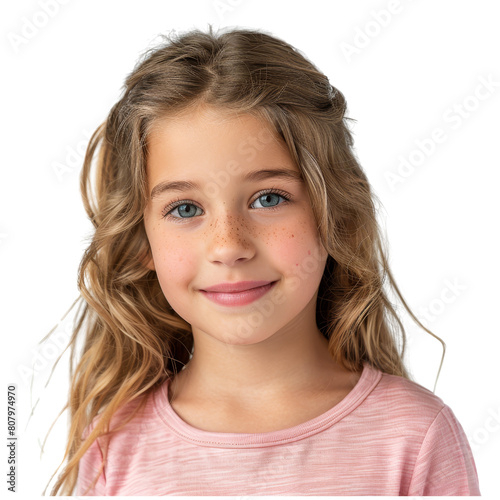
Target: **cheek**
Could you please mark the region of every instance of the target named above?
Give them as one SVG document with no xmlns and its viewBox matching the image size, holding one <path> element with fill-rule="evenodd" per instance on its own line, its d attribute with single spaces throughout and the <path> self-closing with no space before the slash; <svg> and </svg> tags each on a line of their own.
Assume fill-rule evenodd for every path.
<svg viewBox="0 0 500 500">
<path fill-rule="evenodd" d="M 169 302 L 171 293 L 179 293 L 181 287 L 186 287 L 187 284 L 192 281 L 197 268 L 193 251 L 188 245 L 177 244 L 174 240 L 170 245 L 164 245 L 153 251 L 156 270 L 159 282 L 166 297 Z"/>
<path fill-rule="evenodd" d="M 320 277 L 326 261 L 326 253 L 320 242 L 318 233 L 314 231 L 315 226 L 315 222 L 307 217 L 297 217 L 293 222 L 277 229 L 267 236 L 267 245 L 268 251 L 280 262 L 280 267 L 287 276 L 295 275 L 299 273 L 304 276 L 305 269 L 310 277 L 314 279 L 319 272 Z"/>
</svg>

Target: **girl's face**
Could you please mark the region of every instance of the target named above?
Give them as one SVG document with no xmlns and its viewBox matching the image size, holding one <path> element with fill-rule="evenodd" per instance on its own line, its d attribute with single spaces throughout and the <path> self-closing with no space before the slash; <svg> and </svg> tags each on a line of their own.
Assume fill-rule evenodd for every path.
<svg viewBox="0 0 500 500">
<path fill-rule="evenodd" d="M 308 328 L 316 330 L 315 313 L 317 293 L 328 255 L 320 240 L 305 184 L 283 141 L 274 134 L 268 123 L 248 114 L 232 115 L 216 108 L 202 107 L 178 117 L 158 121 L 148 140 L 147 172 L 149 200 L 144 216 L 145 227 L 152 253 L 152 260 L 145 264 L 156 271 L 163 293 L 174 310 L 191 325 L 195 341 L 201 335 L 229 344 L 254 344 L 267 339 L 279 332 Z M 213 299 L 203 290 L 216 284 L 256 281 L 273 282 L 272 287 L 242 294 L 212 294 Z M 228 306 L 223 300 L 240 303 Z"/>
</svg>

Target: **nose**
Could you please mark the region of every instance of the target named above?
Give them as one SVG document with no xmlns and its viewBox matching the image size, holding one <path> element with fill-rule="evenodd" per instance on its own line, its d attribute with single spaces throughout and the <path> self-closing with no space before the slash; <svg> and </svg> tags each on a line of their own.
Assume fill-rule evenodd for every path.
<svg viewBox="0 0 500 500">
<path fill-rule="evenodd" d="M 218 217 L 210 226 L 206 237 L 207 247 L 207 257 L 210 262 L 219 263 L 230 266 L 249 260 L 255 255 L 255 249 L 247 225 L 243 219 L 234 216 L 230 214 L 226 214 Z"/>
</svg>

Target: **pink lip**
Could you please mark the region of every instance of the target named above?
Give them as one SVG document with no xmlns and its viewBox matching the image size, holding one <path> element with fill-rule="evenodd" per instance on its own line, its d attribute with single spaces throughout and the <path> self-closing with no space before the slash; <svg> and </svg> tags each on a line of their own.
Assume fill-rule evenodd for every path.
<svg viewBox="0 0 500 500">
<path fill-rule="evenodd" d="M 246 305 L 258 299 L 267 293 L 277 282 L 261 281 L 247 281 L 245 282 L 220 284 L 200 291 L 210 300 L 221 305 L 232 306 Z"/>
<path fill-rule="evenodd" d="M 242 282 L 228 283 L 223 283 L 202 289 L 202 291 L 211 292 L 227 292 L 225 293 L 238 292 L 243 291 L 255 288 L 269 284 L 272 281 L 240 281 Z"/>
</svg>

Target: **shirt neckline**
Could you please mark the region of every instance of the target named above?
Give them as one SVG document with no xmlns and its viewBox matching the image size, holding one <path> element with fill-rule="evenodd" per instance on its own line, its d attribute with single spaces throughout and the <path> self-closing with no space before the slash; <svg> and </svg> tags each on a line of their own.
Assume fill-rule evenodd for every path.
<svg viewBox="0 0 500 500">
<path fill-rule="evenodd" d="M 154 404 L 156 411 L 162 422 L 172 432 L 183 440 L 201 446 L 228 448 L 235 448 L 242 447 L 247 448 L 273 446 L 303 439 L 320 432 L 339 421 L 358 407 L 373 390 L 379 382 L 383 373 L 365 361 L 362 372 L 358 381 L 351 391 L 338 403 L 322 414 L 301 424 L 281 430 L 261 433 L 230 433 L 205 431 L 192 426 L 180 418 L 169 403 L 168 396 L 168 388 L 171 378 L 167 379 L 154 394 Z"/>
</svg>

